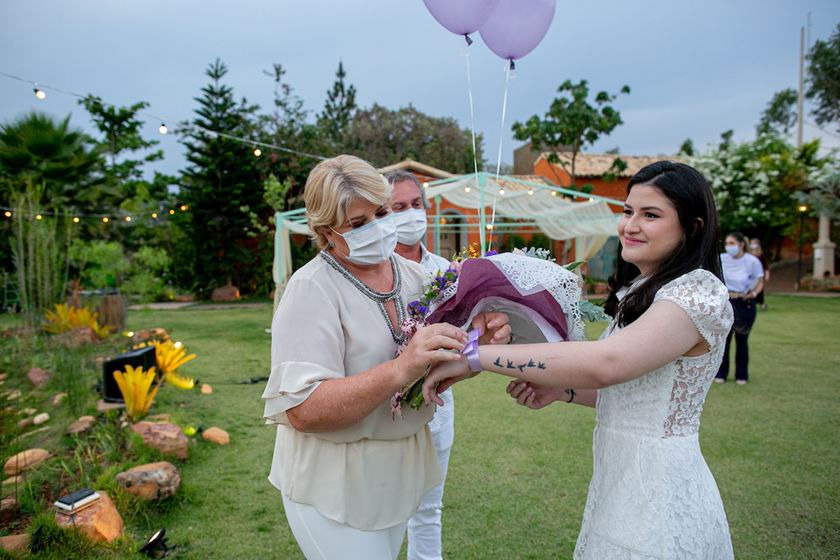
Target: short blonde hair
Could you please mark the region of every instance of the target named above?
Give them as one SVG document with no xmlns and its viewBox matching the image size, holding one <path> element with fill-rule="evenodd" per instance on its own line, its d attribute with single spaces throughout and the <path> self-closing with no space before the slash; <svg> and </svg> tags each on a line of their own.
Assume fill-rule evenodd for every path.
<svg viewBox="0 0 840 560">
<path fill-rule="evenodd" d="M 314 167 L 308 176 L 304 190 L 304 197 L 309 228 L 313 233 L 312 237 L 320 248 L 326 247 L 327 241 L 322 229 L 329 227 L 335 228 L 345 222 L 347 209 L 354 200 L 363 199 L 378 206 L 389 205 L 392 193 L 392 187 L 378 171 L 366 161 L 351 155 L 340 155 L 321 162 Z"/>
</svg>

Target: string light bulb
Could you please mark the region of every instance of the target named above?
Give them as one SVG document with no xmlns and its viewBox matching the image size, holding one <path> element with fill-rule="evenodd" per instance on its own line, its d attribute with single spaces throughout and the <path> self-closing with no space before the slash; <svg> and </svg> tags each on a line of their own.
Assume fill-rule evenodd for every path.
<svg viewBox="0 0 840 560">
<path fill-rule="evenodd" d="M 39 221 L 43 219 L 43 216 L 41 214 L 37 214 L 35 217 L 35 219 Z"/>
<path fill-rule="evenodd" d="M 428 188 L 429 186 L 428 182 L 423 182 L 422 184 L 424 188 Z"/>
<path fill-rule="evenodd" d="M 153 212 L 151 215 L 153 219 L 157 219 L 158 217 L 158 216 L 157 212 Z"/>
<path fill-rule="evenodd" d="M 124 218 L 126 222 L 131 222 L 132 220 L 131 216 L 127 216 Z"/>
<path fill-rule="evenodd" d="M 4 212 L 4 216 L 7 218 L 11 218 L 12 216 L 12 212 L 7 210 L 7 211 Z"/>
<path fill-rule="evenodd" d="M 529 189 L 527 194 L 532 196 L 534 194 L 534 190 L 533 189 Z"/>
<path fill-rule="evenodd" d="M 186 205 L 182 205 L 181 204 L 180 209 L 182 212 L 186 212 L 188 208 L 188 206 Z"/>
<path fill-rule="evenodd" d="M 160 134 L 164 135 L 168 133 L 168 128 L 165 123 L 161 123 L 158 130 Z"/>
<path fill-rule="evenodd" d="M 258 148 L 253 149 L 253 153 L 255 157 L 259 157 L 262 155 L 262 151 Z"/>
<path fill-rule="evenodd" d="M 465 187 L 464 191 L 467 193 L 469 193 L 471 190 L 471 188 L 469 187 Z"/>
<path fill-rule="evenodd" d="M 33 89 L 35 97 L 40 100 L 44 100 L 46 97 L 46 93 L 42 90 L 36 86 Z"/>
<path fill-rule="evenodd" d="M 552 190 L 551 195 L 556 197 L 557 195 L 557 191 L 553 191 Z"/>
<path fill-rule="evenodd" d="M 109 218 L 107 217 L 103 217 L 102 220 L 103 223 L 107 223 L 109 222 Z"/>
<path fill-rule="evenodd" d="M 485 226 L 488 231 L 492 230 L 494 228 L 493 224 L 488 224 Z"/>
<path fill-rule="evenodd" d="M 79 223 L 80 222 L 80 218 L 78 217 L 73 217 L 72 221 L 75 223 Z"/>
<path fill-rule="evenodd" d="M 175 214 L 175 210 L 174 209 L 170 209 L 169 212 L 170 215 L 174 215 Z"/>
<path fill-rule="evenodd" d="M 498 193 L 500 196 L 504 196 L 505 195 L 505 191 L 504 189 L 500 189 Z"/>
</svg>

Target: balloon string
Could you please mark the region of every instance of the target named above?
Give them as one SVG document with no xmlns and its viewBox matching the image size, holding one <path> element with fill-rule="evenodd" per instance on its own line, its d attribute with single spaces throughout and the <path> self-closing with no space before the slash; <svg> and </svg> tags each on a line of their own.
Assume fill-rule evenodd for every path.
<svg viewBox="0 0 840 560">
<path fill-rule="evenodd" d="M 474 116 L 474 105 L 471 81 L 471 77 L 470 56 L 469 52 L 465 52 L 466 72 L 466 76 L 468 87 L 468 95 L 471 123 L 472 147 L 474 167 L 474 171 L 477 177 L 478 170 L 477 169 L 477 159 L 476 138 Z"/>
<path fill-rule="evenodd" d="M 496 202 L 499 189 L 499 183 L 502 149 L 506 114 L 506 110 L 510 72 L 513 66 L 513 62 L 511 59 L 506 67 L 504 91 L 499 141 L 499 145 L 497 157 L 496 176 L 495 174 L 496 184 L 496 188 L 493 195 L 492 208 L 488 247 L 488 252 L 492 249 L 492 245 L 495 222 L 496 210 Z"/>
</svg>

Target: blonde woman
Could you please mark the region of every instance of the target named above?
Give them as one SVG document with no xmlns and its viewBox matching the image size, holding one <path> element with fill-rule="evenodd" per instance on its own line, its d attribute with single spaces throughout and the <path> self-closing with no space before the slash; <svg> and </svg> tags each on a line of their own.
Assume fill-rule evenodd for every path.
<svg viewBox="0 0 840 560">
<path fill-rule="evenodd" d="M 399 357 L 394 358 L 398 345 L 405 341 L 400 327 L 406 313 L 406 304 L 419 296 L 426 273 L 421 267 L 394 254 L 396 231 L 390 208 L 391 187 L 373 167 L 357 157 L 342 155 L 319 163 L 309 174 L 304 193 L 309 226 L 321 252 L 291 277 L 272 321 L 271 375 L 263 395 L 266 421 L 278 425 L 269 481 L 280 491 L 289 525 L 305 556 L 310 559 L 393 559 L 398 555 L 408 522 L 424 495 L 441 481 L 441 472 L 427 426 L 435 407 L 418 410 L 404 409 L 401 417 L 392 417 L 389 400 L 401 387 L 421 377 L 431 365 L 459 358 L 459 354 L 444 350 L 461 350 L 466 339 L 464 331 L 444 323 L 419 330 Z M 484 335 L 489 342 L 495 334 L 508 337 L 503 331 Z"/>
</svg>

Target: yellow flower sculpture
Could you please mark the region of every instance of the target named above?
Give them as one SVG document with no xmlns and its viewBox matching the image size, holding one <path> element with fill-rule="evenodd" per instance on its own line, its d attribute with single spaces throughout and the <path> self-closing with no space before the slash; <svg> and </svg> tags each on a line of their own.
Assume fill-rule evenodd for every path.
<svg viewBox="0 0 840 560">
<path fill-rule="evenodd" d="M 156 348 L 156 361 L 158 369 L 162 372 L 163 376 L 168 383 L 182 389 L 192 389 L 195 385 L 194 379 L 181 376 L 175 372 L 181 366 L 195 358 L 195 354 L 186 355 L 186 348 L 179 342 L 175 342 L 168 340 L 164 342 L 154 341 L 151 344 Z"/>
<path fill-rule="evenodd" d="M 57 334 L 73 330 L 77 328 L 87 327 L 94 331 L 98 338 L 103 339 L 109 335 L 109 327 L 105 326 L 99 325 L 97 320 L 98 314 L 85 307 L 78 308 L 62 304 L 55 304 L 55 311 L 46 311 L 45 316 L 46 322 L 43 328 L 48 332 Z"/>
<path fill-rule="evenodd" d="M 152 387 L 156 374 L 154 366 L 147 371 L 141 367 L 135 368 L 127 364 L 125 372 L 117 371 L 113 375 L 122 393 L 126 408 L 127 415 L 134 421 L 138 420 L 147 414 L 160 386 L 160 381 Z"/>
</svg>

